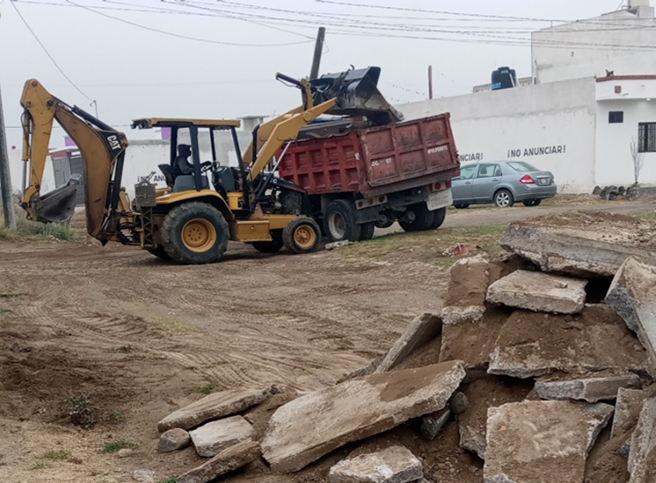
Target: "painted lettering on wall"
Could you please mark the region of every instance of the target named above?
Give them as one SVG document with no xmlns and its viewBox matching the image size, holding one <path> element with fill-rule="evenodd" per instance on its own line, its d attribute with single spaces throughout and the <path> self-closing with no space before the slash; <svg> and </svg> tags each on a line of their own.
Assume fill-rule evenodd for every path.
<svg viewBox="0 0 656 483">
<path fill-rule="evenodd" d="M 463 163 L 464 162 L 482 161 L 484 158 L 484 154 L 483 152 L 479 152 L 477 153 L 459 154 L 458 156 L 459 162 Z"/>
<path fill-rule="evenodd" d="M 567 146 L 565 145 L 552 145 L 548 146 L 544 146 L 540 147 L 509 149 L 507 156 L 509 158 L 515 158 L 536 156 L 558 154 L 565 154 Z"/>
<path fill-rule="evenodd" d="M 150 180 L 151 183 L 163 182 L 165 183 L 166 182 L 166 178 L 162 175 L 154 175 Z M 147 180 L 149 176 L 137 176 L 137 182 L 141 182 Z"/>
</svg>

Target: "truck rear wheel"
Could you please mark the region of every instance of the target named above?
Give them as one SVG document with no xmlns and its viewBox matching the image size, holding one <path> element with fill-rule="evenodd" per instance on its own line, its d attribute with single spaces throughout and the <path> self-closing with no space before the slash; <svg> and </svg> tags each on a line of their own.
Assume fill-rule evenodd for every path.
<svg viewBox="0 0 656 483">
<path fill-rule="evenodd" d="M 171 259 L 177 262 L 185 264 L 203 264 L 217 262 L 225 251 L 227 247 L 229 236 L 229 227 L 220 211 L 207 203 L 197 202 L 187 202 L 174 207 L 165 217 L 162 226 L 161 238 L 164 249 Z"/>
<path fill-rule="evenodd" d="M 282 238 L 284 245 L 290 252 L 298 254 L 308 253 L 315 251 L 320 241 L 321 235 L 320 229 L 318 225 L 313 219 L 306 217 L 299 217 L 294 219 L 283 229 Z"/>
<path fill-rule="evenodd" d="M 364 241 L 371 240 L 373 237 L 375 229 L 375 225 L 374 221 L 369 223 L 361 224 L 360 227 L 360 241 Z"/>
<path fill-rule="evenodd" d="M 425 202 L 421 202 L 408 207 L 406 215 L 403 218 L 399 219 L 399 223 L 403 230 L 407 232 L 412 232 L 430 230 L 435 220 L 435 213 L 429 210 Z"/>
<path fill-rule="evenodd" d="M 326 235 L 331 242 L 341 241 L 345 240 L 352 241 L 360 241 L 361 227 L 355 221 L 355 209 L 349 201 L 340 199 L 333 201 L 328 205 L 324 214 L 324 230 Z"/>
<path fill-rule="evenodd" d="M 447 209 L 444 207 L 433 211 L 434 217 L 433 223 L 431 225 L 430 229 L 438 229 L 443 223 L 445 219 Z"/>
</svg>

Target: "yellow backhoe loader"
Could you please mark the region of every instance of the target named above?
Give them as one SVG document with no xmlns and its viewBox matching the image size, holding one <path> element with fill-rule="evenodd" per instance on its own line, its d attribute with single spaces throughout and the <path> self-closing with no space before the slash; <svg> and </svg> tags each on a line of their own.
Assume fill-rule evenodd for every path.
<svg viewBox="0 0 656 483">
<path fill-rule="evenodd" d="M 167 188 L 160 188 L 146 180 L 135 186 L 135 198 L 131 203 L 121 181 L 127 146 L 126 136 L 78 107 L 69 105 L 52 95 L 36 79 L 26 81 L 21 100 L 24 111 L 22 120 L 23 132 L 24 189 L 21 205 L 27 212 L 30 220 L 46 222 L 65 222 L 71 219 L 75 205 L 75 194 L 81 182 L 80 177 L 74 175 L 66 185 L 44 195 L 40 191 L 53 123 L 57 121 L 76 144 L 84 161 L 85 208 L 88 234 L 103 242 L 116 241 L 129 245 L 138 245 L 157 256 L 188 264 L 217 262 L 226 249 L 229 240 L 245 242 L 264 252 L 276 252 L 284 246 L 293 253 L 306 253 L 315 250 L 321 237 L 319 225 L 311 218 L 305 190 L 293 184 L 275 177 L 276 154 L 285 144 L 294 140 L 302 128 L 322 114 L 331 112 L 386 115 L 394 112 L 376 89 L 379 68 L 372 68 L 325 76 L 315 81 L 299 81 L 278 73 L 277 79 L 293 84 L 302 91 L 303 105 L 256 127 L 251 144 L 242 156 L 236 136 L 240 121 L 150 118 L 133 120 L 132 128 L 145 129 L 159 127 L 171 129 L 170 162 L 159 166 L 166 179 Z M 215 131 L 230 131 L 239 167 L 220 166 L 216 160 Z M 199 135 L 204 131 L 208 132 L 213 160 L 200 163 Z M 191 152 L 191 163 L 184 158 Z"/>
</svg>

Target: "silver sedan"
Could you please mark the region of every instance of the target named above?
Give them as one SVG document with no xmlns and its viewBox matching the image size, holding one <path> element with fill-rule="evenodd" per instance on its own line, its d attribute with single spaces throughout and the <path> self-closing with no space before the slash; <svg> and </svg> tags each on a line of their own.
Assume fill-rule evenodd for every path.
<svg viewBox="0 0 656 483">
<path fill-rule="evenodd" d="M 522 202 L 526 206 L 538 206 L 543 199 L 554 197 L 558 191 L 552 172 L 542 171 L 523 161 L 496 161 L 465 165 L 461 167 L 461 175 L 452 180 L 453 205 L 457 208 L 466 208 L 472 204 L 482 204 L 493 203 L 502 208 L 511 207 L 516 202 Z"/>
</svg>

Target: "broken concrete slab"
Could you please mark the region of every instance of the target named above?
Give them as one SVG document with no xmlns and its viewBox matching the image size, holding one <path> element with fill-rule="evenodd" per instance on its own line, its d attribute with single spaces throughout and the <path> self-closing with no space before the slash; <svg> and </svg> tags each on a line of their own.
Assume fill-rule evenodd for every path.
<svg viewBox="0 0 656 483">
<path fill-rule="evenodd" d="M 374 373 L 384 373 L 400 364 L 419 347 L 426 344 L 431 340 L 440 335 L 442 328 L 442 320 L 437 316 L 430 313 L 425 313 L 415 318 L 387 354 L 383 360 L 376 369 Z"/>
<path fill-rule="evenodd" d="M 461 448 L 474 453 L 481 459 L 485 459 L 487 422 L 487 412 L 490 407 L 497 407 L 512 402 L 519 402 L 524 400 L 532 389 L 532 384 L 528 381 L 509 379 L 488 375 L 465 386 L 463 390 L 470 402 L 466 412 L 462 413 L 458 418 L 459 434 L 459 444 Z"/>
<path fill-rule="evenodd" d="M 244 410 L 261 403 L 278 391 L 274 385 L 264 389 L 239 389 L 219 392 L 211 394 L 168 415 L 158 423 L 158 431 L 163 432 L 173 428 L 190 429 L 212 419 L 216 419 L 238 413 Z"/>
<path fill-rule="evenodd" d="M 482 318 L 476 321 L 464 321 L 454 324 L 444 325 L 442 331 L 442 340 L 439 357 L 439 363 L 451 360 L 462 360 L 468 370 L 487 370 L 490 362 L 490 354 L 494 351 L 496 341 L 509 316 L 509 312 L 500 308 L 489 307 Z"/>
<path fill-rule="evenodd" d="M 565 401 L 525 401 L 518 403 L 511 403 L 498 407 L 489 409 L 487 425 L 487 444 L 484 477 L 485 483 L 550 483 L 554 481 L 573 483 L 582 483 L 584 479 L 585 464 L 586 458 L 599 433 L 607 424 L 613 412 L 613 406 L 601 403 L 591 405 L 584 403 Z"/>
<path fill-rule="evenodd" d="M 259 444 L 249 440 L 234 445 L 224 450 L 202 465 L 187 472 L 177 478 L 177 483 L 205 483 L 214 479 L 219 476 L 240 468 L 260 458 L 261 454 L 261 450 Z"/>
<path fill-rule="evenodd" d="M 233 416 L 231 417 L 209 422 L 193 430 L 189 433 L 194 446 L 199 456 L 204 457 L 212 457 L 227 448 L 243 441 L 252 439 L 255 435 L 253 427 L 246 419 L 241 416 Z"/>
<path fill-rule="evenodd" d="M 189 433 L 183 429 L 177 428 L 173 428 L 163 433 L 160 437 L 158 448 L 159 452 L 166 453 L 186 448 L 190 444 L 191 440 Z"/>
<path fill-rule="evenodd" d="M 631 440 L 631 444 L 628 461 L 628 466 L 631 477 L 628 483 L 653 483 L 656 479 L 656 397 L 651 397 L 644 402 L 638 421 Z"/>
<path fill-rule="evenodd" d="M 459 260 L 453 264 L 450 270 L 450 280 L 441 315 L 444 324 L 454 324 L 459 322 L 479 320 L 485 311 L 485 298 L 489 282 L 489 262 L 487 258 L 481 255 Z"/>
<path fill-rule="evenodd" d="M 620 388 L 618 391 L 611 431 L 611 438 L 621 437 L 631 433 L 637 423 L 640 412 L 645 401 L 648 395 L 646 391 L 635 389 L 630 389 Z"/>
<path fill-rule="evenodd" d="M 409 420 L 438 411 L 444 407 L 465 376 L 464 366 L 460 360 L 441 364 L 374 375 L 348 381 L 338 385 L 310 393 L 294 400 L 281 407 L 273 414 L 262 444 L 264 456 L 274 471 L 284 473 L 297 471 L 338 447 L 391 429 Z"/>
<path fill-rule="evenodd" d="M 656 266 L 648 265 L 634 257 L 629 257 L 618 270 L 614 277 L 605 300 L 607 304 L 614 308 L 623 319 L 631 330 L 635 332 L 643 345 L 649 352 L 653 367 L 656 368 Z"/>
<path fill-rule="evenodd" d="M 408 449 L 402 446 L 394 446 L 378 452 L 361 455 L 346 459 L 335 465 L 329 470 L 329 483 L 406 483 L 415 482 L 423 478 L 422 464 Z"/>
<path fill-rule="evenodd" d="M 487 292 L 487 301 L 493 303 L 540 312 L 546 312 L 566 314 L 573 314 L 583 311 L 586 298 L 585 288 L 588 281 L 537 272 L 518 270 L 490 285 Z"/>
<path fill-rule="evenodd" d="M 597 212 L 573 212 L 560 213 L 513 222 L 508 227 L 501 236 L 501 244 L 507 250 L 519 254 L 540 266 L 543 271 L 560 272 L 586 277 L 599 275 L 613 277 L 626 258 L 632 255 L 641 257 L 644 262 L 656 265 L 656 242 L 652 234 L 656 231 L 656 222 L 639 220 L 633 217 Z"/>
<path fill-rule="evenodd" d="M 542 376 L 556 371 L 573 374 L 584 374 L 590 371 L 621 375 L 630 372 L 647 375 L 648 361 L 646 352 L 613 309 L 602 304 L 590 304 L 578 315 L 559 315 L 538 313 L 521 310 L 515 311 L 509 318 L 497 337 L 489 368 L 487 373 L 520 378 L 529 378 Z"/>
<path fill-rule="evenodd" d="M 450 409 L 445 408 L 440 411 L 423 416 L 421 419 L 420 433 L 423 438 L 428 441 L 434 441 L 437 437 L 444 429 L 446 425 L 452 418 L 453 414 Z"/>
<path fill-rule="evenodd" d="M 592 403 L 604 400 L 612 400 L 616 398 L 619 390 L 622 388 L 632 388 L 639 387 L 641 383 L 640 377 L 635 374 L 625 374 L 627 375 L 600 377 L 593 377 L 565 380 L 550 380 L 548 377 L 535 383 L 535 389 L 540 398 L 549 400 L 552 399 L 560 400 L 564 399 L 581 400 Z"/>
</svg>

